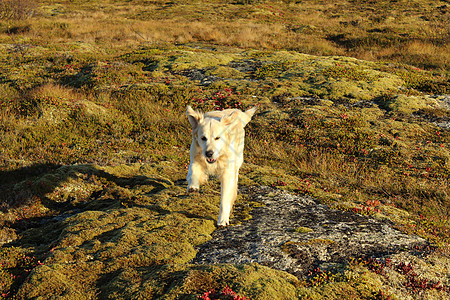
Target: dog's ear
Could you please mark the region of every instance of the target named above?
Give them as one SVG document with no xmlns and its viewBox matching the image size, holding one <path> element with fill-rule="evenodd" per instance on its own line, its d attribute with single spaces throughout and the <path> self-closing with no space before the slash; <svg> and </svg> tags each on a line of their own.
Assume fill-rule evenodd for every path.
<svg viewBox="0 0 450 300">
<path fill-rule="evenodd" d="M 186 112 L 186 116 L 187 114 L 190 124 L 191 122 L 192 129 L 196 129 L 199 123 L 203 121 L 204 115 L 203 117 L 203 113 L 196 111 L 195 111 L 190 107 L 192 106 L 188 106 Z"/>
<path fill-rule="evenodd" d="M 252 117 L 255 113 L 258 108 L 258 106 L 256 106 L 252 107 L 252 108 L 245 111 L 245 114 L 251 119 Z"/>
<path fill-rule="evenodd" d="M 252 117 L 255 113 L 258 107 L 259 106 L 255 106 L 252 108 L 247 110 L 242 114 L 241 115 L 241 121 L 244 128 L 250 121 Z"/>
<path fill-rule="evenodd" d="M 226 126 L 228 126 L 232 124 L 235 121 L 239 114 L 239 111 L 235 111 L 231 113 L 231 114 L 223 116 L 220 120 L 220 122 Z"/>
</svg>

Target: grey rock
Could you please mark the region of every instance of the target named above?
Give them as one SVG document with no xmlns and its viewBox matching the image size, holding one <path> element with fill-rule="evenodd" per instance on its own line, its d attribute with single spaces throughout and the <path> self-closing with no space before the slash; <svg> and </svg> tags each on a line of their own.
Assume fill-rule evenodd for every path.
<svg viewBox="0 0 450 300">
<path fill-rule="evenodd" d="M 447 109 L 450 110 L 450 95 L 441 95 L 437 97 L 437 98 L 440 103 L 440 104 L 442 107 Z"/>
<path fill-rule="evenodd" d="M 344 262 L 352 257 L 365 257 L 372 256 L 379 257 L 404 250 L 419 245 L 425 245 L 426 241 L 420 237 L 404 234 L 393 228 L 389 221 L 384 221 L 351 212 L 332 209 L 319 203 L 311 197 L 294 195 L 284 191 L 262 186 L 241 188 L 241 193 L 246 194 L 251 201 L 259 203 L 250 213 L 252 218 L 237 225 L 224 228 L 215 231 L 211 240 L 199 246 L 197 255 L 192 262 L 196 264 L 236 264 L 257 263 L 288 272 L 300 277 L 315 267 L 331 266 Z"/>
<path fill-rule="evenodd" d="M 243 60 L 229 62 L 228 66 L 237 70 L 243 73 L 247 73 L 254 72 L 263 65 L 260 61 L 252 59 L 245 59 Z"/>
</svg>

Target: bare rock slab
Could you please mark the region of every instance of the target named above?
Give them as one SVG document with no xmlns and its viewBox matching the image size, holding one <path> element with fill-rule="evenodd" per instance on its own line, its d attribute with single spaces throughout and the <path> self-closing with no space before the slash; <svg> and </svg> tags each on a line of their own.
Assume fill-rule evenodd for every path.
<svg viewBox="0 0 450 300">
<path fill-rule="evenodd" d="M 262 186 L 241 188 L 241 192 L 249 197 L 251 202 L 256 204 L 250 213 L 252 217 L 241 224 L 220 229 L 215 231 L 211 240 L 199 246 L 199 251 L 192 263 L 199 264 L 239 264 L 258 263 L 276 269 L 286 271 L 300 277 L 313 268 L 318 267 L 322 268 L 344 262 L 352 257 L 356 258 L 372 256 L 379 257 L 409 249 L 415 246 L 425 245 L 427 241 L 417 236 L 408 235 L 394 229 L 389 221 L 379 220 L 351 212 L 332 209 L 319 203 L 311 197 L 294 195 L 284 191 Z"/>
</svg>

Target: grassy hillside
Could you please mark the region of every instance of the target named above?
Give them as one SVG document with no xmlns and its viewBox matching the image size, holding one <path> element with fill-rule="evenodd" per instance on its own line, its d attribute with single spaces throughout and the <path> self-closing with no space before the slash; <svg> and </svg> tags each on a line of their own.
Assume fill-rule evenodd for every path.
<svg viewBox="0 0 450 300">
<path fill-rule="evenodd" d="M 265 299 L 285 285 L 284 294 L 313 298 L 332 291 L 337 299 L 344 295 L 366 299 L 417 297 L 444 299 L 449 293 L 448 260 L 450 191 L 449 77 L 449 3 L 445 1 L 287 1 L 15 1 L 0 1 L 0 274 L 0 297 L 17 299 L 41 295 L 76 295 L 87 298 L 136 297 L 194 298 L 212 288 L 223 289 L 225 284 L 253 299 Z M 241 185 L 263 184 L 308 194 L 333 207 L 391 220 L 403 231 L 427 238 L 432 248 L 419 250 L 418 257 L 403 262 L 420 264 L 421 278 L 440 278 L 442 288 L 411 283 L 400 269 L 390 282 L 370 264 L 349 262 L 342 274 L 316 281 L 311 278 L 293 278 L 290 274 L 256 265 L 203 267 L 188 265 L 196 252 L 195 247 L 210 238 L 218 210 L 217 181 L 208 184 L 201 195 L 186 195 L 184 180 L 189 162 L 190 126 L 184 114 L 187 104 L 205 111 L 231 107 L 244 108 L 259 104 L 258 114 L 248 126 Z"/>
</svg>

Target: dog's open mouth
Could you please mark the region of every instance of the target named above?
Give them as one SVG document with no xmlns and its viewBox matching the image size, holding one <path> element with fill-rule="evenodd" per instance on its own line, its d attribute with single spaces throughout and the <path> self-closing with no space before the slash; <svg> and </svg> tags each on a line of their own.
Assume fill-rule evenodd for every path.
<svg viewBox="0 0 450 300">
<path fill-rule="evenodd" d="M 211 164 L 216 162 L 216 159 L 210 158 L 206 158 L 206 161 Z"/>
</svg>

